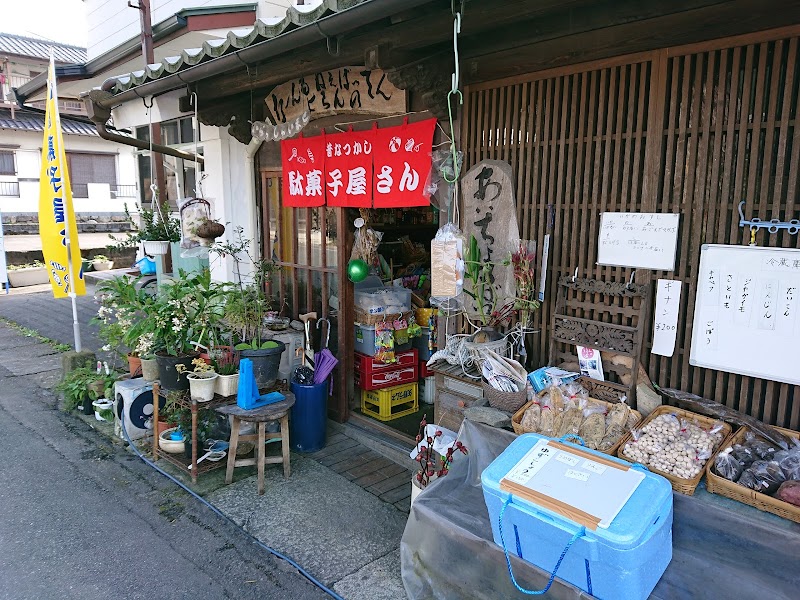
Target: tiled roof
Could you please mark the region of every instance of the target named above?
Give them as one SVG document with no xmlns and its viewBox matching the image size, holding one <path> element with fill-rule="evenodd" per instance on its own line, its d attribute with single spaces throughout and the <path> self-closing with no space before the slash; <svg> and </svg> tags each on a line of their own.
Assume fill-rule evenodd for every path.
<svg viewBox="0 0 800 600">
<path fill-rule="evenodd" d="M 15 110 L 15 115 L 13 119 L 11 117 L 11 110 L 6 108 L 0 108 L 0 130 L 10 130 L 40 132 L 44 132 L 44 114 L 25 110 Z M 62 130 L 65 135 L 77 135 L 96 136 L 97 132 L 94 126 L 90 124 L 66 118 L 62 116 L 61 120 Z"/>
<path fill-rule="evenodd" d="M 50 50 L 52 46 L 55 61 L 59 63 L 85 63 L 87 59 L 86 48 L 57 43 L 39 39 L 4 33 L 0 33 L 0 55 L 6 54 L 49 60 Z"/>
<path fill-rule="evenodd" d="M 144 69 L 113 78 L 116 82 L 110 91 L 115 94 L 159 78 L 167 76 L 235 51 L 269 40 L 294 29 L 311 24 L 325 16 L 344 11 L 357 5 L 380 0 L 317 0 L 316 4 L 301 6 L 290 6 L 282 19 L 269 22 L 257 20 L 253 27 L 229 31 L 226 38 L 207 41 L 200 48 L 184 49 L 179 56 L 166 57 L 162 62 L 149 65 Z"/>
</svg>

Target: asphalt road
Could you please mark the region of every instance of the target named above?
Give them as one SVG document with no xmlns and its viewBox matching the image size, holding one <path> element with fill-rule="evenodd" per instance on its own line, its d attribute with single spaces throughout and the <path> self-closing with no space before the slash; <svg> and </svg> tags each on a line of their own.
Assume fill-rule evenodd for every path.
<svg viewBox="0 0 800 600">
<path fill-rule="evenodd" d="M 252 543 L 245 533 L 221 518 L 120 446 L 110 442 L 77 418 L 57 410 L 55 398 L 25 377 L 15 377 L 0 365 L 0 553 L 0 599 L 18 600 L 51 598 L 70 599 L 224 599 L 314 599 L 328 597 L 290 566 Z"/>
</svg>

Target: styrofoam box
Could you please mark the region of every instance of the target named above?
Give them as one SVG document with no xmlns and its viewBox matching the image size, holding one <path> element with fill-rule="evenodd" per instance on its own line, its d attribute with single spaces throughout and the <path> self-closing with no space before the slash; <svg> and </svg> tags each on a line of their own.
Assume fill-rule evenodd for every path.
<svg viewBox="0 0 800 600">
<path fill-rule="evenodd" d="M 602 599 L 642 600 L 647 598 L 668 566 L 672 556 L 672 528 L 673 510 L 671 486 L 666 479 L 648 471 L 640 484 L 607 528 L 587 529 L 585 535 L 579 538 L 567 552 L 556 576 L 588 592 L 587 573 L 590 577 L 593 596 Z M 503 531 L 508 551 L 550 573 L 566 545 L 580 525 L 564 517 L 514 495 L 503 516 Z M 526 434 L 519 437 L 483 471 L 481 480 L 495 542 L 502 546 L 497 522 L 503 505 L 510 494 L 500 488 L 500 481 L 537 442 L 545 438 L 536 434 Z M 623 464 L 629 463 L 582 447 L 585 452 Z"/>
<path fill-rule="evenodd" d="M 355 305 L 364 311 L 369 314 L 398 313 L 411 311 L 411 290 L 403 287 L 384 287 L 380 288 L 359 289 L 355 290 Z"/>
</svg>

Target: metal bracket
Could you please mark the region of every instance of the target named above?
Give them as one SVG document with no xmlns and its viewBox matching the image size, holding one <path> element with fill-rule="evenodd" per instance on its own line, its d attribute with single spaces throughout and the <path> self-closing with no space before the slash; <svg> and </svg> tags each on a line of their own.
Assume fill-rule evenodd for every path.
<svg viewBox="0 0 800 600">
<path fill-rule="evenodd" d="M 787 222 L 783 222 L 776 219 L 772 219 L 768 221 L 763 221 L 759 218 L 753 218 L 749 221 L 744 218 L 743 207 L 746 201 L 740 201 L 738 208 L 740 219 L 739 226 L 744 227 L 749 226 L 753 233 L 759 229 L 766 228 L 771 233 L 776 233 L 781 229 L 786 229 L 790 235 L 796 235 L 800 230 L 800 220 L 794 219 Z"/>
</svg>

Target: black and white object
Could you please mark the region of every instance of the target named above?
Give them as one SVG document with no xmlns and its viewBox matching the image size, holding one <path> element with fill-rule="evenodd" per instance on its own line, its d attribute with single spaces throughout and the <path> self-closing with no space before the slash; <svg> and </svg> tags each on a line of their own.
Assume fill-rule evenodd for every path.
<svg viewBox="0 0 800 600">
<path fill-rule="evenodd" d="M 151 382 L 147 382 L 140 378 L 120 381 L 115 384 L 114 413 L 114 432 L 119 438 L 126 439 L 122 430 L 122 422 L 124 421 L 126 432 L 131 440 L 142 438 L 150 434 L 153 428 L 153 386 Z M 164 408 L 165 398 L 160 398 L 159 409 Z"/>
</svg>

